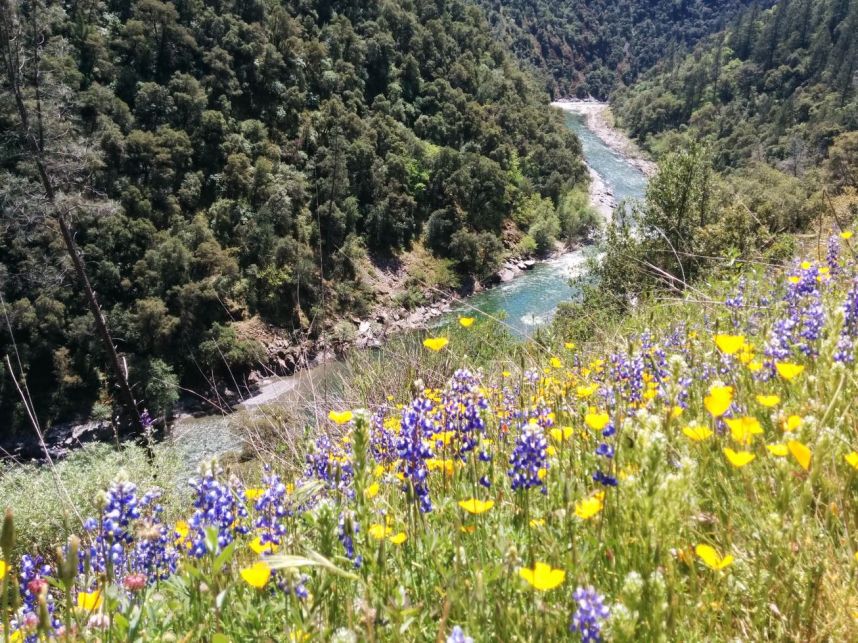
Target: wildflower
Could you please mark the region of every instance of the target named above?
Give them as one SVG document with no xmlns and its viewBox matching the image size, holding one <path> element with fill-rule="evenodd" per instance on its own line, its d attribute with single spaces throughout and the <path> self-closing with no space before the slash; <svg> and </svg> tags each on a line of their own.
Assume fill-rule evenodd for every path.
<svg viewBox="0 0 858 643">
<path fill-rule="evenodd" d="M 711 437 L 713 433 L 711 429 L 704 427 L 686 427 L 682 429 L 683 434 L 693 441 L 698 442 L 704 441 Z"/>
<path fill-rule="evenodd" d="M 0 580 L 4 579 L 8 570 L 8 567 L 5 561 L 0 560 Z"/>
<path fill-rule="evenodd" d="M 353 564 L 356 568 L 360 568 L 362 564 L 362 556 L 356 555 L 354 545 L 354 537 L 360 532 L 360 527 L 353 511 L 342 511 L 338 519 L 337 535 L 346 552 L 346 556 Z M 369 533 L 372 534 L 372 529 Z"/>
<path fill-rule="evenodd" d="M 395 545 L 400 545 L 404 543 L 407 539 L 407 535 L 403 532 L 399 532 L 387 538 L 391 543 Z"/>
<path fill-rule="evenodd" d="M 245 498 L 249 501 L 255 501 L 262 496 L 265 492 L 265 488 L 248 488 L 244 490 Z"/>
<path fill-rule="evenodd" d="M 471 499 L 459 501 L 459 506 L 470 514 L 478 515 L 488 511 L 495 505 L 493 500 L 484 501 L 473 498 Z"/>
<path fill-rule="evenodd" d="M 272 553 L 276 552 L 278 546 L 274 543 L 270 541 L 264 541 L 259 535 L 249 543 L 249 548 L 257 554 Z"/>
<path fill-rule="evenodd" d="M 240 574 L 243 579 L 247 583 L 252 587 L 259 589 L 263 588 L 269 580 L 271 575 L 271 569 L 266 563 L 259 561 L 248 567 L 241 569 Z"/>
<path fill-rule="evenodd" d="M 380 489 L 380 485 L 376 482 L 372 482 L 364 491 L 364 495 L 367 499 L 371 499 L 375 497 L 378 493 Z"/>
<path fill-rule="evenodd" d="M 577 608 L 573 615 L 569 630 L 580 633 L 582 643 L 601 642 L 601 625 L 610 615 L 610 610 L 604 603 L 604 599 L 592 586 L 586 588 L 578 587 L 572 595 L 577 604 Z"/>
<path fill-rule="evenodd" d="M 449 341 L 446 337 L 437 337 L 435 338 L 428 338 L 423 341 L 423 345 L 430 350 L 434 352 L 438 352 L 448 345 Z"/>
<path fill-rule="evenodd" d="M 548 466 L 547 457 L 547 443 L 541 428 L 537 425 L 528 424 L 522 430 L 516 440 L 513 452 L 510 458 L 510 468 L 507 474 L 511 477 L 513 490 L 530 488 L 536 486 L 542 486 L 544 492 L 544 485 L 543 481 L 544 475 L 540 476 L 540 470 L 546 470 Z"/>
<path fill-rule="evenodd" d="M 404 488 L 406 492 L 414 494 L 414 499 L 418 501 L 421 511 L 426 513 L 432 510 L 432 504 L 429 495 L 427 480 L 428 473 L 427 460 L 434 457 L 432 450 L 424 444 L 423 437 L 428 421 L 427 415 L 432 410 L 432 402 L 425 398 L 416 398 L 408 409 L 404 410 L 402 415 L 400 433 L 396 443 L 397 454 L 400 459 L 400 467 L 399 472 L 408 483 Z"/>
<path fill-rule="evenodd" d="M 576 516 L 583 520 L 588 520 L 602 511 L 603 507 L 602 498 L 597 495 L 576 503 L 575 512 Z"/>
<path fill-rule="evenodd" d="M 559 358 L 555 357 L 551 357 L 549 361 L 551 366 L 556 369 L 559 369 L 563 367 L 563 363 L 562 362 Z"/>
<path fill-rule="evenodd" d="M 545 525 L 545 520 L 541 518 L 534 518 L 536 519 L 531 519 L 529 522 L 529 526 L 532 527 L 536 528 L 537 527 L 541 527 Z"/>
<path fill-rule="evenodd" d="M 127 590 L 132 593 L 141 591 L 147 585 L 147 579 L 145 575 L 140 573 L 127 574 L 123 580 L 123 587 Z"/>
<path fill-rule="evenodd" d="M 767 408 L 771 408 L 778 405 L 782 399 L 776 395 L 762 395 L 762 394 L 755 397 L 756 401 L 761 405 Z"/>
<path fill-rule="evenodd" d="M 844 231 L 839 234 L 840 238 L 844 240 L 848 240 L 852 238 L 854 232 L 850 231 Z"/>
<path fill-rule="evenodd" d="M 602 456 L 610 459 L 614 457 L 615 453 L 614 447 L 605 443 L 600 443 L 595 450 L 596 455 Z"/>
<path fill-rule="evenodd" d="M 731 465 L 737 468 L 743 467 L 755 459 L 755 455 L 749 452 L 743 451 L 735 451 L 729 448 L 724 448 L 723 451 Z"/>
<path fill-rule="evenodd" d="M 570 439 L 574 433 L 574 429 L 571 427 L 564 427 L 560 428 L 554 428 L 550 429 L 549 434 L 555 442 L 561 443 L 566 441 Z"/>
<path fill-rule="evenodd" d="M 390 534 L 391 530 L 387 527 L 383 525 L 379 524 L 374 524 L 369 527 L 368 533 L 371 537 L 377 540 L 383 540 Z"/>
<path fill-rule="evenodd" d="M 773 456 L 780 457 L 786 457 L 789 452 L 787 445 L 783 444 L 773 444 L 771 445 L 767 445 L 766 448 Z"/>
<path fill-rule="evenodd" d="M 712 385 L 709 390 L 709 394 L 704 399 L 704 405 L 708 412 L 714 417 L 721 417 L 729 408 L 732 403 L 734 390 L 732 386 Z"/>
<path fill-rule="evenodd" d="M 573 342 L 569 341 L 564 343 L 564 347 L 568 350 L 573 350 L 576 346 L 577 345 Z"/>
<path fill-rule="evenodd" d="M 447 638 L 445 643 L 474 643 L 474 639 L 466 635 L 460 626 L 456 625 L 453 629 L 451 633 Z"/>
<path fill-rule="evenodd" d="M 601 431 L 610 421 L 610 416 L 604 412 L 590 412 L 585 415 L 585 422 L 587 426 L 594 430 Z"/>
<path fill-rule="evenodd" d="M 789 362 L 779 362 L 774 363 L 778 374 L 785 380 L 790 381 L 800 375 L 805 369 L 805 366 Z"/>
<path fill-rule="evenodd" d="M 591 384 L 589 385 L 582 385 L 576 387 L 576 394 L 578 398 L 584 399 L 590 397 L 598 388 L 598 384 Z"/>
<path fill-rule="evenodd" d="M 458 321 L 461 326 L 465 328 L 468 328 L 472 326 L 476 318 L 470 317 L 459 317 Z"/>
<path fill-rule="evenodd" d="M 741 335 L 715 335 L 714 340 L 719 350 L 728 355 L 733 355 L 743 348 L 745 344 L 745 337 Z"/>
<path fill-rule="evenodd" d="M 791 415 L 783 421 L 783 430 L 791 432 L 796 431 L 802 425 L 803 421 L 801 417 L 797 415 Z"/>
<path fill-rule="evenodd" d="M 565 579 L 566 572 L 561 569 L 554 569 L 548 564 L 540 562 L 536 562 L 533 568 L 519 568 L 519 575 L 534 588 L 540 591 L 548 591 L 557 587 L 563 583 Z"/>
<path fill-rule="evenodd" d="M 745 416 L 738 418 L 727 418 L 725 421 L 731 431 L 731 436 L 734 441 L 741 445 L 748 445 L 752 443 L 754 435 L 762 434 L 763 430 L 757 418 Z"/>
<path fill-rule="evenodd" d="M 723 557 L 711 546 L 703 544 L 698 544 L 695 548 L 695 552 L 699 558 L 703 561 L 706 566 L 714 570 L 720 570 L 724 569 L 732 564 L 734 560 L 733 556 L 729 554 Z"/>
<path fill-rule="evenodd" d="M 844 456 L 845 461 L 851 466 L 857 470 L 858 470 L 858 452 L 853 451 Z"/>
<path fill-rule="evenodd" d="M 800 442 L 795 440 L 791 440 L 786 444 L 790 452 L 802 468 L 806 471 L 809 469 L 812 455 L 810 450 L 807 446 Z"/>
<path fill-rule="evenodd" d="M 353 412 L 348 410 L 344 411 L 337 411 L 331 410 L 328 415 L 329 419 L 333 421 L 336 425 L 343 425 L 349 423 L 353 418 Z"/>
<path fill-rule="evenodd" d="M 101 607 L 103 600 L 101 590 L 97 590 L 90 592 L 78 592 L 76 603 L 78 608 L 88 612 L 92 612 L 97 610 Z"/>
</svg>

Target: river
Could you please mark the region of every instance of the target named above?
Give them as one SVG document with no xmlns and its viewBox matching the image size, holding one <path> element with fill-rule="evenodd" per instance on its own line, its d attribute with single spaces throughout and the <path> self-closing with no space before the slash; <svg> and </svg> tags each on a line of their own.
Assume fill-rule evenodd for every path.
<svg viewBox="0 0 858 643">
<path fill-rule="evenodd" d="M 511 330 L 527 337 L 537 327 L 550 321 L 558 305 L 575 296 L 576 291 L 570 280 L 586 270 L 587 256 L 595 251 L 593 247 L 586 247 L 538 264 L 509 282 L 469 297 L 458 310 L 479 310 L 489 314 L 503 316 Z M 333 362 L 287 378 L 278 378 L 266 384 L 258 397 L 249 400 L 237 413 L 196 418 L 185 418 L 176 423 L 174 440 L 190 470 L 207 458 L 241 448 L 241 439 L 230 428 L 248 420 L 247 414 L 253 413 L 262 404 L 292 397 L 315 397 L 314 390 L 334 386 L 342 367 Z M 630 158 L 617 142 L 623 140 L 622 136 L 601 126 L 598 133 L 587 115 L 600 106 L 590 103 L 557 105 L 563 108 L 567 125 L 581 140 L 584 157 L 593 178 L 591 201 L 603 213 L 625 200 L 642 198 L 646 185 L 645 162 Z"/>
</svg>

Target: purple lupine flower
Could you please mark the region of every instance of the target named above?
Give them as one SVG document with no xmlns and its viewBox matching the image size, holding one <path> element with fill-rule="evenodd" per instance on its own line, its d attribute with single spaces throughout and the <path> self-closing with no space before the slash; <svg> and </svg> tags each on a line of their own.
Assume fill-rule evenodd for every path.
<svg viewBox="0 0 858 643">
<path fill-rule="evenodd" d="M 446 643 L 473 643 L 474 639 L 466 635 L 460 626 L 456 625 L 453 629 L 450 635 L 446 638 Z"/>
<path fill-rule="evenodd" d="M 544 481 L 540 478 L 539 471 L 548 468 L 547 449 L 547 441 L 544 434 L 544 430 L 537 424 L 526 424 L 521 430 L 516 440 L 513 452 L 510 458 L 510 468 L 507 474 L 511 477 L 513 490 L 524 489 L 539 486 L 545 492 Z"/>
<path fill-rule="evenodd" d="M 577 608 L 572 617 L 572 621 L 570 625 L 570 631 L 580 633 L 582 643 L 597 642 L 601 641 L 601 629 L 603 621 L 609 617 L 610 611 L 604 602 L 604 598 L 591 586 L 586 588 L 578 587 L 572 595 L 577 604 Z"/>
</svg>

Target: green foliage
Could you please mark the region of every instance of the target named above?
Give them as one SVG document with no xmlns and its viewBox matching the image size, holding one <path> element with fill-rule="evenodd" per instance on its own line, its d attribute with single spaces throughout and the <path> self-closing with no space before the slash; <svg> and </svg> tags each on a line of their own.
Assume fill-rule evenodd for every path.
<svg viewBox="0 0 858 643">
<path fill-rule="evenodd" d="M 544 77 L 547 88 L 553 97 L 590 96 L 606 99 L 617 86 L 629 85 L 663 58 L 676 56 L 710 34 L 721 29 L 724 23 L 750 4 L 769 6 L 773 1 L 732 0 L 579 0 L 558 2 L 550 0 L 479 0 L 479 4 L 487 10 L 490 22 L 499 38 L 505 41 L 523 63 L 536 69 Z"/>
<path fill-rule="evenodd" d="M 201 365 L 208 371 L 222 374 L 230 372 L 245 373 L 255 367 L 259 366 L 264 357 L 264 348 L 256 341 L 239 337 L 233 326 L 215 323 L 210 332 L 209 337 L 200 343 L 199 348 Z"/>
<path fill-rule="evenodd" d="M 858 92 L 853 78 L 858 65 L 858 47 L 854 35 L 858 29 L 858 3 L 854 0 L 798 0 L 779 3 L 769 11 L 761 11 L 757 5 L 741 14 L 722 32 L 703 41 L 690 55 L 667 58 L 633 87 L 617 92 L 613 107 L 622 125 L 653 148 L 669 147 L 658 139 L 677 129 L 687 129 L 688 138 L 711 138 L 716 167 L 727 168 L 762 159 L 800 177 L 825 158 L 828 149 L 839 135 L 858 129 Z M 840 165 L 842 146 L 849 146 L 846 138 L 841 140 L 834 166 Z M 843 179 L 835 178 L 834 185 L 840 185 Z"/>
<path fill-rule="evenodd" d="M 562 237 L 569 241 L 576 241 L 585 239 L 599 232 L 602 222 L 602 218 L 589 202 L 589 194 L 582 190 L 573 190 L 563 196 L 558 209 L 559 223 Z"/>
</svg>

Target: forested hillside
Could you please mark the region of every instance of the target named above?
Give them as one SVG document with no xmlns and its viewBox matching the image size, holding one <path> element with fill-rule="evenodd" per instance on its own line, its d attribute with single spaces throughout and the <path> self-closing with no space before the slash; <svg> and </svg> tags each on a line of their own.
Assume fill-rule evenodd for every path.
<svg viewBox="0 0 858 643">
<path fill-rule="evenodd" d="M 126 354 L 137 398 L 157 407 L 174 395 L 176 382 L 192 384 L 232 366 L 240 370 L 258 358 L 258 348 L 237 336 L 228 323 L 257 316 L 277 326 L 317 336 L 339 315 L 365 313 L 374 294 L 362 278 L 367 257 L 388 257 L 421 241 L 454 272 L 484 274 L 503 258 L 504 244 L 522 238 L 515 225 L 537 225 L 584 176 L 578 141 L 545 106 L 546 99 L 493 37 L 479 9 L 462 1 L 244 0 L 118 0 L 42 1 L 2 4 L 3 75 L 0 87 L 0 283 L 7 317 L 0 332 L 0 354 L 17 354 L 37 411 L 47 420 L 84 412 L 109 391 L 102 347 L 93 334 L 93 319 L 57 226 L 64 216 L 121 353 Z M 0 366 L 0 425 L 19 426 L 25 414 L 4 365 Z M 48 200 L 36 156 L 41 156 L 55 199 Z"/>
<path fill-rule="evenodd" d="M 724 32 L 704 41 L 691 55 L 675 60 L 667 59 L 635 86 L 617 94 L 614 109 L 631 134 L 646 141 L 672 130 L 687 128 L 691 138 L 708 137 L 712 142 L 718 167 L 734 167 L 753 159 L 768 161 L 797 176 L 828 158 L 829 146 L 835 145 L 829 165 L 834 183 L 856 185 L 855 176 L 841 176 L 846 155 L 855 163 L 858 123 L 858 0 L 794 0 L 781 3 L 769 11 L 749 10 Z M 672 138 L 667 138 L 662 148 L 674 147 Z"/>
<path fill-rule="evenodd" d="M 631 84 L 642 73 L 664 58 L 682 53 L 704 37 L 721 29 L 744 7 L 755 4 L 755 0 L 523 0 L 477 0 L 487 11 L 494 30 L 522 61 L 540 71 L 551 93 L 556 97 L 592 95 L 605 100 L 618 84 Z M 756 5 L 771 6 L 771 0 L 757 0 Z"/>
</svg>

